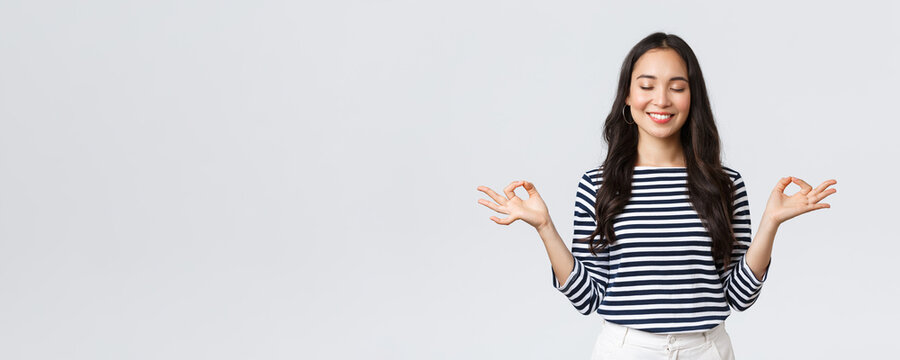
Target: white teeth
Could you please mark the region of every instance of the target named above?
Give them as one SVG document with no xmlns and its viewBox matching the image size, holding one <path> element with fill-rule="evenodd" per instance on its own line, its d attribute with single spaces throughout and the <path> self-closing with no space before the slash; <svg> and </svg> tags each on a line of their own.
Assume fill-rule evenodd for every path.
<svg viewBox="0 0 900 360">
<path fill-rule="evenodd" d="M 650 116 L 656 119 L 660 119 L 661 120 L 670 118 L 673 115 L 664 115 L 649 113 Z"/>
</svg>

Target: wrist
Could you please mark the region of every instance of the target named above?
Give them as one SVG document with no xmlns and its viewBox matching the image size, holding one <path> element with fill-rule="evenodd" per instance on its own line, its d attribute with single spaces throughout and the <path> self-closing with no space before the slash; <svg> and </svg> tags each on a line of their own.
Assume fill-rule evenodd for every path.
<svg viewBox="0 0 900 360">
<path fill-rule="evenodd" d="M 760 229 L 777 230 L 781 223 L 777 220 L 771 217 L 764 214 L 764 215 L 761 220 L 760 226 L 759 227 Z"/>
<path fill-rule="evenodd" d="M 547 218 L 549 219 L 543 223 L 542 223 L 537 226 L 535 226 L 535 229 L 540 233 L 546 232 L 548 230 L 554 229 L 554 225 L 551 219 Z"/>
</svg>

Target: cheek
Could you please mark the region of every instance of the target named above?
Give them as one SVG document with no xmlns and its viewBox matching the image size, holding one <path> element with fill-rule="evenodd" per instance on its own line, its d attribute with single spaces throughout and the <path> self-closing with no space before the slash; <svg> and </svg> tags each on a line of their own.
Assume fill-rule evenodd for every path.
<svg viewBox="0 0 900 360">
<path fill-rule="evenodd" d="M 688 95 L 681 97 L 680 97 L 674 101 L 675 103 L 676 108 L 681 112 L 686 113 L 690 108 L 690 98 L 689 93 Z"/>
<path fill-rule="evenodd" d="M 631 102 L 635 108 L 642 109 L 652 100 L 652 96 L 648 95 L 648 93 L 644 91 L 639 91 L 637 92 L 631 92 L 630 96 Z"/>
</svg>

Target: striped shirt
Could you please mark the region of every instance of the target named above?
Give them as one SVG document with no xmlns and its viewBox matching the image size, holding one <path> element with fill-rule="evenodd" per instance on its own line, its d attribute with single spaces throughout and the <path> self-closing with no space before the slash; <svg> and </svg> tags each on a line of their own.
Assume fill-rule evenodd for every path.
<svg viewBox="0 0 900 360">
<path fill-rule="evenodd" d="M 724 270 L 715 263 L 711 250 L 711 238 L 689 200 L 687 189 L 687 171 L 685 167 L 662 167 L 636 166 L 632 183 L 632 196 L 622 212 L 614 218 L 615 244 L 594 255 L 590 253 L 588 242 L 579 240 L 590 235 L 596 227 L 594 208 L 597 191 L 602 183 L 602 166 L 585 172 L 579 182 L 576 193 L 573 243 L 571 248 L 575 266 L 563 284 L 559 283 L 551 267 L 554 286 L 566 296 L 580 314 L 589 315 L 595 312 L 610 322 L 653 333 L 685 333 L 706 331 L 722 323 L 730 314 L 730 308 L 743 312 L 756 301 L 768 273 L 768 264 L 761 281 L 754 276 L 744 256 L 751 242 L 751 228 L 748 197 L 743 180 L 738 172 L 727 167 L 722 167 L 735 184 L 733 222 L 736 239 L 728 269 Z"/>
</svg>

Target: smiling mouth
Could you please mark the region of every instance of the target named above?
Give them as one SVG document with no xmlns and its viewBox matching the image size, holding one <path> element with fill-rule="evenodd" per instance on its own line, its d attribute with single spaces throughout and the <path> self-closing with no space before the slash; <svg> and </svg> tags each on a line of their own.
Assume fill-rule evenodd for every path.
<svg viewBox="0 0 900 360">
<path fill-rule="evenodd" d="M 673 114 L 666 114 L 666 115 L 654 113 L 647 113 L 652 119 L 659 120 L 667 120 L 674 116 Z"/>
<path fill-rule="evenodd" d="M 650 117 L 652 121 L 658 124 L 664 124 L 668 122 L 673 118 L 674 114 L 665 114 L 667 115 L 652 113 L 647 113 L 649 117 Z"/>
</svg>

